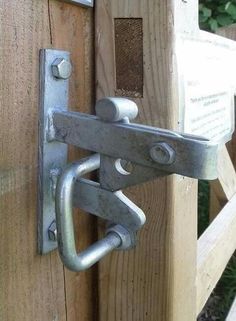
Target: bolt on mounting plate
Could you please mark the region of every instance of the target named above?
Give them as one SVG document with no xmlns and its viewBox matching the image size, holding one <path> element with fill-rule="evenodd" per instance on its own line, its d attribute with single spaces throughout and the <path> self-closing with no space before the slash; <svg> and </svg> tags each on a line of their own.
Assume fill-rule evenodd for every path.
<svg viewBox="0 0 236 321">
<path fill-rule="evenodd" d="M 39 252 L 43 254 L 49 252 L 57 247 L 57 242 L 50 240 L 48 230 L 51 225 L 55 220 L 55 172 L 59 172 L 66 165 L 67 159 L 67 145 L 59 142 L 48 142 L 47 131 L 49 125 L 49 114 L 51 110 L 56 109 L 62 111 L 68 109 L 68 97 L 69 79 L 58 79 L 53 74 L 52 66 L 56 59 L 63 59 L 68 62 L 71 55 L 67 52 L 58 50 L 46 49 L 40 50 L 40 101 L 39 136 L 39 165 L 38 188 L 39 192 L 38 203 L 38 242 Z"/>
<path fill-rule="evenodd" d="M 59 79 L 67 79 L 71 76 L 72 70 L 72 66 L 69 60 L 67 60 L 63 58 L 57 58 L 53 63 L 51 67 L 52 67 L 52 70 L 53 76 Z"/>
</svg>

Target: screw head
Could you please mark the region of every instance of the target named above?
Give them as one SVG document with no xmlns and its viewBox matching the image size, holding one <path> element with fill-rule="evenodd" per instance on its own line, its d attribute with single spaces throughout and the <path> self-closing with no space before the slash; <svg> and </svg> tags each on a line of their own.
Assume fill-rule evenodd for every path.
<svg viewBox="0 0 236 321">
<path fill-rule="evenodd" d="M 49 227 L 48 230 L 48 234 L 49 240 L 56 242 L 57 240 L 57 230 L 56 221 L 53 221 Z"/>
<path fill-rule="evenodd" d="M 62 79 L 68 79 L 71 75 L 72 71 L 72 67 L 71 62 L 63 58 L 57 58 L 52 64 L 52 73 L 55 78 Z"/>
<path fill-rule="evenodd" d="M 167 143 L 161 142 L 160 142 L 151 147 L 150 151 L 150 155 L 153 160 L 158 163 L 162 165 L 168 165 L 172 164 L 175 160 L 176 154 L 173 148 L 168 145 Z"/>
</svg>

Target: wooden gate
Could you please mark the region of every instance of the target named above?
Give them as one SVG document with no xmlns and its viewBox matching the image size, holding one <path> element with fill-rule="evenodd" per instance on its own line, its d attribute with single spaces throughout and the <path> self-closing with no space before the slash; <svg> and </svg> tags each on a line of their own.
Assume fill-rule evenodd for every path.
<svg viewBox="0 0 236 321">
<path fill-rule="evenodd" d="M 130 189 L 126 194 L 147 213 L 147 223 L 140 234 L 137 249 L 127 252 L 116 252 L 104 259 L 98 266 L 86 272 L 75 274 L 64 269 L 56 252 L 42 257 L 37 254 L 37 175 L 39 71 L 39 48 L 56 48 L 70 51 L 72 55 L 73 75 L 70 81 L 70 106 L 76 111 L 92 113 L 95 99 L 106 96 L 127 96 L 137 102 L 140 111 L 138 122 L 158 127 L 179 130 L 180 111 L 177 69 L 175 51 L 175 37 L 177 33 L 194 34 L 198 31 L 198 1 L 128 0 L 95 0 L 95 10 L 81 7 L 55 0 L 12 0 L 0 2 L 0 51 L 1 80 L 0 85 L 1 136 L 0 155 L 0 180 L 1 188 L 0 211 L 1 220 L 0 263 L 0 320 L 5 321 L 189 321 L 195 320 L 219 278 L 236 247 L 234 228 L 236 224 L 235 172 L 225 149 L 220 165 L 220 186 L 229 202 L 201 238 L 197 241 L 197 181 L 175 175 Z M 92 243 L 103 228 L 102 222 L 97 225 L 93 218 L 80 212 L 75 216 L 78 242 L 80 250 Z M 70 160 L 82 158 L 83 152 L 70 148 Z M 128 50 L 123 50 L 125 42 Z"/>
<path fill-rule="evenodd" d="M 116 320 L 191 321 L 196 319 L 219 279 L 236 247 L 235 226 L 236 218 L 235 171 L 226 148 L 222 149 L 219 159 L 219 179 L 214 185 L 218 200 L 222 201 L 222 191 L 224 201 L 229 201 L 214 221 L 201 237 L 197 241 L 197 185 L 196 181 L 177 176 L 161 179 L 129 191 L 130 195 L 144 210 L 147 215 L 147 224 L 141 233 L 139 245 L 135 252 L 114 254 L 101 263 L 99 273 L 100 319 L 112 321 Z M 235 47 L 235 44 L 224 39 L 206 33 L 199 33 L 198 20 L 198 1 L 147 1 L 103 0 L 97 1 L 96 22 L 97 97 L 120 95 L 132 96 L 140 107 L 140 122 L 154 126 L 176 130 L 180 128 L 182 108 L 178 88 L 177 54 L 175 45 L 178 34 L 184 34 L 186 38 L 197 37 L 201 34 L 207 42 L 217 42 L 221 45 Z M 144 59 L 143 63 L 144 69 L 139 67 L 140 56 Z M 126 76 L 125 83 L 120 79 L 122 74 Z M 140 45 L 140 37 L 143 37 L 143 49 Z M 135 80 L 131 77 L 136 73 Z"/>
<path fill-rule="evenodd" d="M 74 70 L 70 86 L 70 105 L 78 110 L 91 113 L 94 100 L 93 27 L 93 10 L 78 7 L 55 0 L 14 0 L 0 2 L 0 59 L 1 77 L 0 94 L 1 116 L 0 179 L 1 189 L 0 212 L 1 219 L 0 266 L 0 321 L 30 320 L 41 321 L 61 321 L 96 320 L 96 270 L 77 275 L 64 269 L 56 252 L 43 257 L 37 255 L 37 187 L 38 155 L 39 73 L 39 49 L 44 48 L 61 48 L 71 52 Z M 91 227 L 92 220 L 90 216 L 81 215 L 76 216 L 78 229 L 80 230 L 79 247 L 84 248 L 96 237 L 96 229 Z M 82 157 L 80 152 L 71 149 L 70 159 Z"/>
</svg>

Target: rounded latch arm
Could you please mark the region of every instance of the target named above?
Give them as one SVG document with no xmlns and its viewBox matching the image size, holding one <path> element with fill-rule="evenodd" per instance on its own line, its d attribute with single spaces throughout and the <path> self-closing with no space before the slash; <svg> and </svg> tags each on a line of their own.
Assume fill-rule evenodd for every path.
<svg viewBox="0 0 236 321">
<path fill-rule="evenodd" d="M 65 266 L 71 270 L 76 271 L 81 271 L 89 268 L 114 249 L 120 247 L 122 244 L 122 237 L 113 230 L 108 233 L 105 238 L 95 243 L 80 253 L 76 253 L 73 218 L 73 193 L 75 184 L 77 179 L 86 174 L 99 168 L 100 164 L 100 156 L 97 154 L 79 162 L 71 165 L 65 169 L 58 182 L 56 192 L 56 213 L 58 245 L 61 258 Z"/>
</svg>

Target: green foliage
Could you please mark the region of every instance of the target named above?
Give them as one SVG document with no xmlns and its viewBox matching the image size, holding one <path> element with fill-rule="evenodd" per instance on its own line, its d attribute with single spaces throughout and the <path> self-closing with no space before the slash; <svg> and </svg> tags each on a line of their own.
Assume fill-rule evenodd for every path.
<svg viewBox="0 0 236 321">
<path fill-rule="evenodd" d="M 200 236 L 205 230 L 208 227 L 209 223 L 209 202 L 210 194 L 209 183 L 206 181 L 201 181 L 200 179 L 198 186 L 198 235 Z"/>
<path fill-rule="evenodd" d="M 215 32 L 219 27 L 223 27 L 232 24 L 236 22 L 236 0 L 230 0 L 232 1 L 224 0 L 200 0 L 199 11 L 199 18 L 200 28 L 204 30 Z"/>
</svg>

